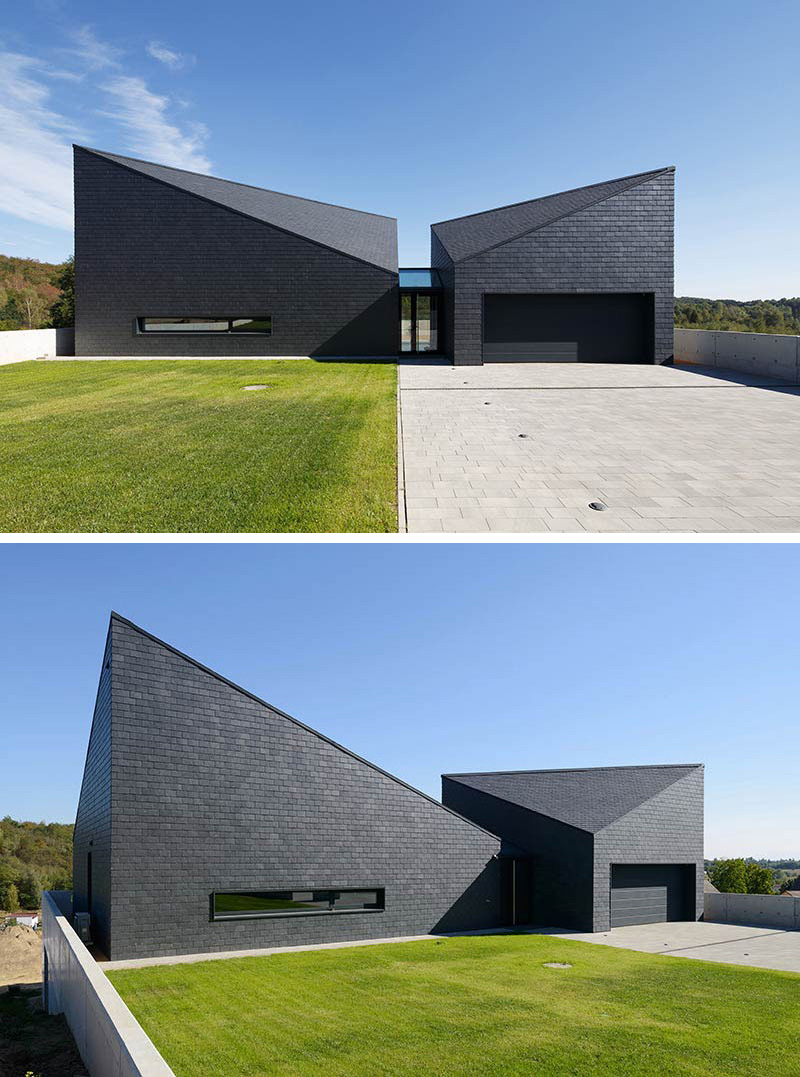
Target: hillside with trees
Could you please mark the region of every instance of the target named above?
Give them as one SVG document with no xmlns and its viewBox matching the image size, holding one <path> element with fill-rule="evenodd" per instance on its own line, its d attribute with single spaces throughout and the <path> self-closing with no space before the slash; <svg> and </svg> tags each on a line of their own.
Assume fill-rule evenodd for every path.
<svg viewBox="0 0 800 1077">
<path fill-rule="evenodd" d="M 7 816 L 0 821 L 0 909 L 11 912 L 21 909 L 36 909 L 40 905 L 42 889 L 72 889 L 72 856 L 73 824 L 22 822 Z"/>
<path fill-rule="evenodd" d="M 675 326 L 679 328 L 794 335 L 800 335 L 800 297 L 769 300 L 738 301 L 734 300 L 714 300 L 690 297 L 675 297 Z"/>
<path fill-rule="evenodd" d="M 66 264 L 55 264 L 0 254 L 0 329 L 18 329 L 43 328 L 51 326 L 51 308 L 61 297 L 60 277 Z"/>
</svg>

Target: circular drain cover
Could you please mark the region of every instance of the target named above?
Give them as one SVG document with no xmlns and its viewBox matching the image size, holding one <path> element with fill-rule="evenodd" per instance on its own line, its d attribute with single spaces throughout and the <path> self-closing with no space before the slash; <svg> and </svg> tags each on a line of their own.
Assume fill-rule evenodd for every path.
<svg viewBox="0 0 800 1077">
<path fill-rule="evenodd" d="M 547 962 L 543 963 L 543 967 L 551 968 L 564 969 L 568 969 L 573 967 L 570 963 L 558 962 Z"/>
<path fill-rule="evenodd" d="M 594 501 L 589 503 L 588 508 L 598 511 L 606 511 L 607 507 L 605 504 L 599 501 Z"/>
<path fill-rule="evenodd" d="M 243 391 L 253 391 L 266 389 L 270 387 L 268 384 L 253 384 L 242 387 Z"/>
</svg>

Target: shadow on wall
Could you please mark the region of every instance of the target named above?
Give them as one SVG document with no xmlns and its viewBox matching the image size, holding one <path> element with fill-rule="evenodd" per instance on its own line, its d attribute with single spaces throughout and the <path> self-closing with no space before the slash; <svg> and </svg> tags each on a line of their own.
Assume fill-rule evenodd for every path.
<svg viewBox="0 0 800 1077">
<path fill-rule="evenodd" d="M 501 894 L 501 869 L 499 860 L 492 859 L 487 863 L 479 874 L 433 927 L 431 933 L 443 933 L 485 929 L 503 926 Z"/>
<path fill-rule="evenodd" d="M 312 358 L 339 357 L 351 359 L 361 357 L 367 359 L 379 356 L 396 357 L 399 347 L 399 289 L 392 288 L 324 342 L 311 353 Z"/>
</svg>

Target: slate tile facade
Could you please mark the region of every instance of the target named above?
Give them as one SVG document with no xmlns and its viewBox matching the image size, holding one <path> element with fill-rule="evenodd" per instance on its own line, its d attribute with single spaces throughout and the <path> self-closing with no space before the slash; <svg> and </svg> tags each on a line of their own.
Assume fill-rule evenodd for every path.
<svg viewBox="0 0 800 1077">
<path fill-rule="evenodd" d="M 483 296 L 487 293 L 519 293 L 624 292 L 653 294 L 654 309 L 654 361 L 661 364 L 673 358 L 674 276 L 674 169 L 667 169 L 642 183 L 479 254 L 454 262 L 432 227 L 431 263 L 447 276 L 446 292 L 452 328 L 449 340 L 450 353 L 456 365 L 478 365 L 482 364 Z"/>
<path fill-rule="evenodd" d="M 111 638 L 110 633 L 106 644 L 86 758 L 83 778 L 76 817 L 73 848 L 73 890 L 75 911 L 88 911 L 89 855 L 91 851 L 93 935 L 94 942 L 107 954 L 111 930 L 111 866 L 112 842 L 111 776 L 112 701 Z"/>
<path fill-rule="evenodd" d="M 497 926 L 502 919 L 498 839 L 229 683 L 116 616 L 111 621 L 111 818 L 110 900 L 112 915 L 108 955 L 114 959 L 374 938 Z M 325 888 L 385 887 L 386 911 L 215 922 L 209 920 L 211 891 Z M 93 795 L 93 772 L 87 770 L 76 829 L 76 878 L 86 846 L 86 809 Z"/>
<path fill-rule="evenodd" d="M 610 926 L 610 885 L 612 864 L 678 864 L 694 867 L 686 873 L 693 877 L 687 899 L 686 917 L 697 920 L 703 915 L 704 845 L 704 769 L 698 766 L 690 773 L 594 835 L 594 890 L 592 931 L 607 931 Z"/>
<path fill-rule="evenodd" d="M 534 923 L 600 932 L 611 927 L 611 865 L 683 865 L 689 891 L 682 895 L 686 919 L 699 919 L 703 912 L 703 827 L 704 767 L 697 765 L 670 767 L 630 767 L 541 772 L 515 772 L 443 776 L 442 802 L 533 856 L 533 898 L 531 914 Z M 574 825 L 545 813 L 548 804 L 551 811 L 570 816 Z M 540 797 L 541 812 L 531 806 Z"/>
<path fill-rule="evenodd" d="M 77 356 L 273 356 L 394 356 L 398 351 L 398 274 L 343 254 L 246 216 L 76 147 L 74 151 L 75 189 L 75 262 L 76 322 L 75 351 Z M 267 315 L 273 318 L 272 335 L 159 334 L 150 336 L 134 332 L 136 317 L 245 317 Z"/>
</svg>

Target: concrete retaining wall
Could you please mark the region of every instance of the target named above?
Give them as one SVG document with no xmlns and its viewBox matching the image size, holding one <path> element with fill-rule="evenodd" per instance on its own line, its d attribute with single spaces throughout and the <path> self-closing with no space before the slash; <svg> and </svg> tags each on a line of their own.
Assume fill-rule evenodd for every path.
<svg viewBox="0 0 800 1077">
<path fill-rule="evenodd" d="M 787 897 L 783 895 L 767 895 L 728 893 L 705 893 L 704 921 L 751 925 L 800 930 L 800 899 Z"/>
<path fill-rule="evenodd" d="M 38 358 L 74 355 L 74 328 L 58 329 L 12 330 L 0 331 L 0 364 L 19 362 Z"/>
<path fill-rule="evenodd" d="M 767 376 L 800 385 L 800 336 L 775 335 L 751 333 L 680 329 L 676 328 L 674 334 L 675 344 L 674 351 L 675 361 L 739 371 Z"/>
<path fill-rule="evenodd" d="M 84 1063 L 91 1077 L 174 1077 L 173 1072 L 163 1059 L 70 925 L 71 893 L 66 891 L 44 892 L 42 900 L 44 959 L 44 993 L 47 1012 L 53 1014 L 64 1013 Z"/>
</svg>

